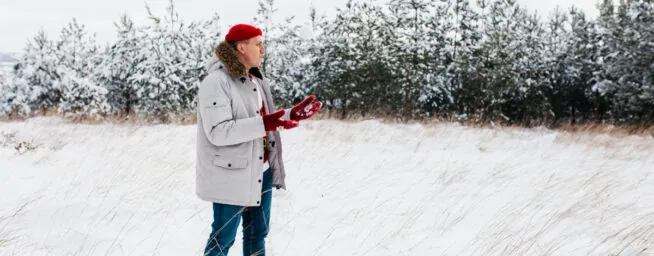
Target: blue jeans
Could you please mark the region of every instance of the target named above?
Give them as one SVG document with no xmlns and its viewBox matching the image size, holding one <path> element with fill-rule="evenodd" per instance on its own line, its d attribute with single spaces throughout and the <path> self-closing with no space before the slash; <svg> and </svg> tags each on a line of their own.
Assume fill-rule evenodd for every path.
<svg viewBox="0 0 654 256">
<path fill-rule="evenodd" d="M 261 256 L 265 256 L 265 244 L 264 240 L 268 233 L 270 220 L 270 213 L 272 197 L 272 175 L 270 169 L 264 171 L 262 182 L 262 192 L 261 205 L 254 207 L 247 207 L 223 204 L 213 203 L 213 216 L 212 231 L 206 245 L 204 252 L 204 256 L 226 256 L 235 239 L 238 226 L 241 218 L 243 219 L 243 256 L 249 256 L 254 255 Z"/>
</svg>

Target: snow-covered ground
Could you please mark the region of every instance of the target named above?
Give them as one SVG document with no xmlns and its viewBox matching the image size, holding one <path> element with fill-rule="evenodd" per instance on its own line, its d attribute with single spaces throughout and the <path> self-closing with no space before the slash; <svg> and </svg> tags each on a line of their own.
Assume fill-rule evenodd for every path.
<svg viewBox="0 0 654 256">
<path fill-rule="evenodd" d="M 468 128 L 453 124 L 423 125 L 389 125 L 374 121 L 352 123 L 325 120 L 304 122 L 300 128 L 283 132 L 289 191 L 274 191 L 271 229 L 267 255 L 632 255 L 654 255 L 654 140 L 650 137 L 570 134 L 540 129 L 533 130 Z M 210 230 L 211 204 L 198 200 L 194 194 L 195 126 L 163 125 L 146 126 L 65 124 L 58 118 L 37 118 L 22 122 L 0 124 L 0 255 L 200 255 Z M 240 233 L 230 255 L 240 255 Z"/>
</svg>

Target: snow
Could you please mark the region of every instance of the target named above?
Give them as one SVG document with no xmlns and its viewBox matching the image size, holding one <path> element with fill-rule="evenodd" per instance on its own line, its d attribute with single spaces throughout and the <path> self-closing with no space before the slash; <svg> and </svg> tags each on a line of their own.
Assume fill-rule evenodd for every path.
<svg viewBox="0 0 654 256">
<path fill-rule="evenodd" d="M 288 191 L 278 190 L 273 192 L 272 228 L 267 242 L 269 255 L 648 255 L 654 248 L 654 138 L 639 136 L 617 137 L 605 135 L 570 134 L 542 129 L 479 129 L 450 124 L 418 125 L 383 124 L 377 121 L 348 122 L 321 120 L 304 122 L 300 128 L 283 132 Z M 200 255 L 210 231 L 211 205 L 195 197 L 195 147 L 196 127 L 192 125 L 157 125 L 147 126 L 108 124 L 90 125 L 68 124 L 57 118 L 35 118 L 22 122 L 0 123 L 0 224 L 0 255 Z M 240 232 L 230 255 L 240 255 Z M 36 146 L 34 150 L 14 149 L 21 143 Z"/>
</svg>

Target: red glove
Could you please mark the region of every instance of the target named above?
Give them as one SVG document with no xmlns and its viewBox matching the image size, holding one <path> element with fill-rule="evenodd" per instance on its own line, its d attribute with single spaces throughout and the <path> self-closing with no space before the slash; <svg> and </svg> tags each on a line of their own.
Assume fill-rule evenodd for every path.
<svg viewBox="0 0 654 256">
<path fill-rule="evenodd" d="M 284 120 L 280 119 L 284 116 L 285 112 L 285 109 L 284 111 L 283 109 L 278 111 L 271 114 L 264 115 L 263 118 L 264 126 L 266 131 L 275 131 L 279 128 L 277 127 L 282 127 L 285 129 L 291 129 L 296 127 L 300 124 L 296 121 L 290 120 Z"/>
<path fill-rule="evenodd" d="M 310 118 L 316 114 L 321 110 L 322 104 L 321 102 L 317 102 L 310 104 L 316 99 L 316 95 L 310 95 L 301 102 L 294 106 L 291 110 L 290 119 L 297 121 L 305 120 Z"/>
</svg>

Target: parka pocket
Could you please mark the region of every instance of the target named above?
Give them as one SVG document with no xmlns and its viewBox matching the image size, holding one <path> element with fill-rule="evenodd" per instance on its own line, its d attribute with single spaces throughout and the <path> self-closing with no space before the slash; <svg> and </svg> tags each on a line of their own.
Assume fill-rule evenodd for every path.
<svg viewBox="0 0 654 256">
<path fill-rule="evenodd" d="M 215 155 L 213 160 L 213 164 L 220 167 L 227 169 L 232 169 L 234 170 L 239 169 L 243 169 L 247 167 L 249 163 L 249 159 L 247 157 L 237 156 L 227 156 Z"/>
<path fill-rule="evenodd" d="M 227 102 L 226 104 L 223 99 L 216 97 L 209 97 L 203 100 L 204 103 L 203 110 L 209 113 L 205 118 L 210 119 L 215 119 L 219 122 L 231 119 L 232 115 L 230 106 Z"/>
</svg>

